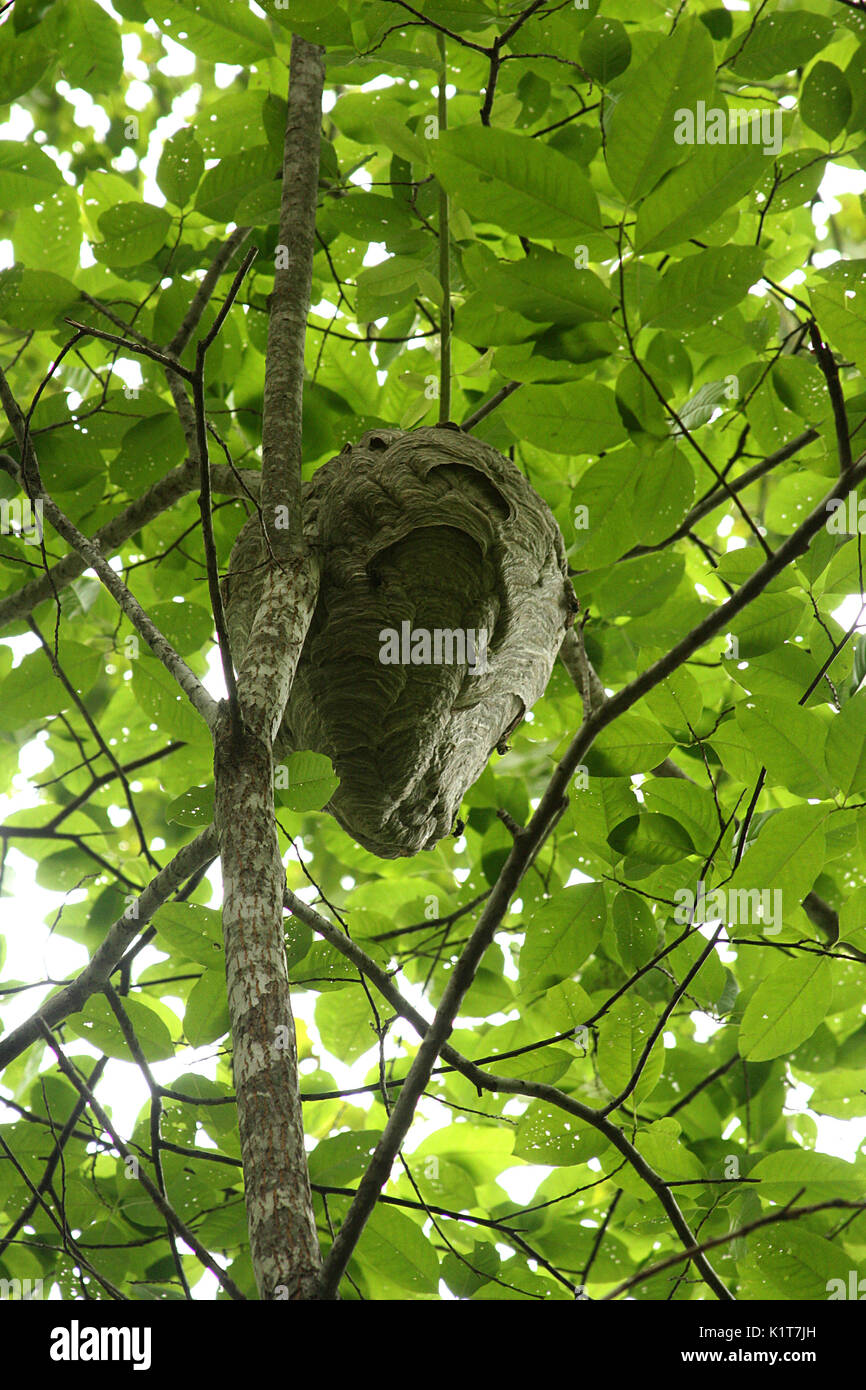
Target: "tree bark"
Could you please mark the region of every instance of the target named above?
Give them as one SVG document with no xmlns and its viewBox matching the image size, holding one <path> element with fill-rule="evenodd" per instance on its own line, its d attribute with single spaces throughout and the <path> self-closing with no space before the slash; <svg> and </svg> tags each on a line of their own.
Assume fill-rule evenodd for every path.
<svg viewBox="0 0 866 1390">
<path fill-rule="evenodd" d="M 305 332 L 312 280 L 324 62 L 322 49 L 294 36 L 292 46 L 278 251 L 289 251 L 286 265 L 277 263 L 269 324 L 263 418 L 261 519 L 268 542 L 267 571 L 246 650 L 232 653 L 239 672 L 236 718 L 223 703 L 214 733 L 215 821 L 220 848 L 224 889 L 223 922 L 235 1084 L 252 1264 L 261 1299 L 314 1298 L 321 1261 L 305 1151 L 295 1037 L 285 953 L 282 907 L 285 879 L 275 827 L 273 801 L 273 738 L 281 722 L 318 595 L 318 564 L 303 539 L 301 508 L 301 443 Z"/>
</svg>

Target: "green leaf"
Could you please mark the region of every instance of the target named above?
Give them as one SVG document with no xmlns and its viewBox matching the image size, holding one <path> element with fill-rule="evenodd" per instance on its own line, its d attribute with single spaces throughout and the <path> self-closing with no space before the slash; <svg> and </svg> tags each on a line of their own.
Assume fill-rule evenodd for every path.
<svg viewBox="0 0 866 1390">
<path fill-rule="evenodd" d="M 729 208 L 750 193 L 765 170 L 765 157 L 759 147 L 726 145 L 699 145 L 681 165 L 671 171 L 659 186 L 642 202 L 638 214 L 635 238 L 636 250 L 640 253 L 662 250 L 699 236 Z"/>
<path fill-rule="evenodd" d="M 223 957 L 223 941 L 220 912 L 197 904 L 176 901 L 164 905 L 154 914 L 153 923 L 157 930 L 159 947 L 176 952 L 209 968 L 217 969 L 221 966 Z"/>
<path fill-rule="evenodd" d="M 635 1142 L 638 1150 L 658 1174 L 668 1182 L 685 1181 L 706 1177 L 706 1172 L 700 1161 L 683 1143 L 679 1122 L 672 1118 L 664 1118 L 637 1132 Z"/>
<path fill-rule="evenodd" d="M 501 1262 L 500 1256 L 494 1245 L 477 1241 L 471 1250 L 463 1259 L 449 1251 L 443 1259 L 441 1272 L 450 1290 L 460 1299 L 467 1299 L 498 1273 Z"/>
<path fill-rule="evenodd" d="M 846 76 L 834 63 L 819 61 L 813 65 L 804 81 L 800 98 L 800 114 L 805 124 L 829 141 L 838 136 L 847 123 L 852 111 L 852 93 Z"/>
<path fill-rule="evenodd" d="M 184 207 L 189 201 L 198 186 L 204 171 L 204 154 L 191 129 L 183 128 L 164 144 L 157 171 L 157 183 L 167 199 L 179 207 Z"/>
<path fill-rule="evenodd" d="M 132 688 L 135 698 L 148 718 L 164 734 L 175 740 L 191 741 L 200 739 L 207 734 L 203 720 L 169 674 L 156 659 L 142 653 L 133 664 Z"/>
<path fill-rule="evenodd" d="M 48 272 L 66 277 L 67 282 L 78 274 L 81 242 L 81 226 L 78 199 L 74 189 L 62 187 L 32 206 L 18 210 L 13 232 L 16 259 L 29 269 Z M 72 286 L 65 282 L 60 307 L 74 300 L 68 296 Z M 29 326 L 36 322 L 31 316 Z"/>
<path fill-rule="evenodd" d="M 620 959 L 627 970 L 631 972 L 639 969 L 651 959 L 658 949 L 658 930 L 646 900 L 636 894 L 625 890 L 618 893 L 613 904 L 613 920 Z"/>
<path fill-rule="evenodd" d="M 154 482 L 183 460 L 186 450 L 186 441 L 177 414 L 166 412 L 137 421 L 124 435 L 121 447 L 109 470 L 112 483 L 133 496 Z"/>
<path fill-rule="evenodd" d="M 803 601 L 795 596 L 782 593 L 763 593 L 750 603 L 741 614 L 733 619 L 731 630 L 738 644 L 734 650 L 738 659 L 745 660 L 771 651 L 780 645 L 796 631 L 803 614 Z"/>
<path fill-rule="evenodd" d="M 631 72 L 624 93 L 612 111 L 607 131 L 606 148 L 607 165 L 612 181 L 627 203 L 632 203 L 651 191 L 665 172 L 685 158 L 686 148 L 674 141 L 676 111 L 694 107 L 698 99 L 711 99 L 714 87 L 714 58 L 712 41 L 705 27 L 698 20 L 686 18 L 679 23 L 673 34 L 661 38 L 637 70 Z"/>
<path fill-rule="evenodd" d="M 660 725 L 640 715 L 627 713 L 603 730 L 587 754 L 586 763 L 592 777 L 629 777 L 638 772 L 648 772 L 668 757 L 674 740 L 667 737 Z"/>
<path fill-rule="evenodd" d="M 46 72 L 47 66 L 55 60 L 56 53 L 45 33 L 37 27 L 18 34 L 13 41 L 7 31 L 0 52 L 0 107 L 9 105 L 17 98 L 39 84 Z"/>
<path fill-rule="evenodd" d="M 364 1174 L 383 1131 L 363 1129 L 355 1132 L 348 1131 L 320 1141 L 308 1156 L 309 1175 L 312 1182 L 332 1186 L 346 1186 Z"/>
<path fill-rule="evenodd" d="M 811 797 L 829 795 L 834 788 L 825 768 L 824 751 L 828 736 L 828 726 L 818 715 L 786 700 L 763 696 L 759 704 L 745 702 L 738 705 L 736 712 L 737 722 L 757 755 L 767 768 L 771 784 L 781 785 L 798 794 Z"/>
<path fill-rule="evenodd" d="M 49 271 L 16 268 L 0 272 L 0 317 L 12 326 L 26 330 L 52 328 L 59 317 L 70 312 L 78 297 L 78 292 L 69 281 Z"/>
<path fill-rule="evenodd" d="M 219 164 L 205 173 L 199 185 L 195 201 L 195 210 L 209 222 L 222 223 L 233 220 L 243 199 L 265 185 L 273 185 L 272 193 L 279 197 L 279 185 L 275 182 L 279 168 L 268 145 L 258 145 L 242 152 L 221 158 Z"/>
<path fill-rule="evenodd" d="M 560 890 L 556 897 L 544 903 L 529 917 L 526 928 L 526 938 L 520 954 L 520 983 L 523 990 L 545 988 L 575 974 L 600 940 L 606 913 L 604 890 L 599 883 L 574 885 Z"/>
<path fill-rule="evenodd" d="M 54 672 L 48 657 L 42 649 L 25 656 L 19 666 L 4 676 L 0 706 L 0 727 L 12 733 L 19 725 L 65 711 L 73 702 L 73 697 Z M 67 639 L 60 644 L 59 654 L 61 666 L 68 682 L 82 697 L 89 694 L 97 678 L 102 662 L 99 652 Z"/>
<path fill-rule="evenodd" d="M 784 957 L 769 976 L 759 983 L 745 1010 L 740 1028 L 739 1047 L 741 1056 L 752 1062 L 765 1061 L 791 1052 L 809 1037 L 829 1013 L 832 995 L 832 976 L 830 962 L 812 954 L 793 958 Z"/>
<path fill-rule="evenodd" d="M 866 258 L 839 263 L 828 267 L 819 273 L 818 282 L 810 290 L 811 306 L 826 339 L 832 343 L 835 349 L 849 357 L 857 364 L 866 363 L 866 307 L 862 288 Z"/>
<path fill-rule="evenodd" d="M 642 307 L 641 314 L 643 325 L 687 331 L 720 316 L 742 300 L 751 286 L 759 281 L 766 254 L 757 247 L 727 246 L 698 252 L 674 263 L 660 281 L 656 282 Z"/>
<path fill-rule="evenodd" d="M 598 1026 L 598 1048 L 597 1057 L 599 1077 L 612 1095 L 620 1094 L 633 1077 L 643 1052 L 656 1023 L 655 1011 L 638 998 L 627 995 L 618 1000 L 603 1017 Z M 646 1099 L 658 1082 L 664 1065 L 664 1048 L 660 1037 L 654 1044 L 630 1100 L 638 1103 Z"/>
<path fill-rule="evenodd" d="M 308 751 L 300 751 L 290 754 L 286 764 L 275 767 L 276 797 L 278 804 L 296 812 L 318 811 L 323 809 L 339 785 L 339 781 L 334 772 L 330 759 L 325 755 Z"/>
<path fill-rule="evenodd" d="M 464 257 L 465 271 L 493 302 L 514 310 L 533 323 L 573 325 L 608 318 L 612 312 L 613 301 L 609 290 L 591 270 L 577 269 L 569 258 L 540 248 L 533 248 L 531 255 L 517 261 L 499 261 L 475 247 L 469 247 Z"/>
<path fill-rule="evenodd" d="M 64 77 L 70 86 L 82 88 L 93 95 L 113 93 L 120 84 L 123 67 L 123 57 L 120 34 L 115 20 L 94 0 L 75 0 L 74 4 L 67 6 L 64 12 L 65 22 L 60 61 Z"/>
<path fill-rule="evenodd" d="M 596 17 L 590 21 L 584 32 L 580 48 L 581 63 L 585 70 L 603 86 L 623 72 L 631 61 L 632 44 L 624 25 L 617 19 Z"/>
<path fill-rule="evenodd" d="M 596 1129 L 557 1107 L 534 1100 L 518 1122 L 513 1155 L 530 1163 L 554 1166 L 571 1167 L 603 1153 L 608 1146 L 608 1139 Z"/>
<path fill-rule="evenodd" d="M 728 885 L 729 889 L 764 889 L 777 888 L 783 892 L 785 912 L 790 912 L 812 887 L 823 866 L 825 851 L 825 835 L 824 824 L 830 814 L 827 806 L 803 805 L 774 812 L 762 825 L 758 837 L 745 852 L 739 866 Z"/>
<path fill-rule="evenodd" d="M 437 142 L 431 142 L 431 157 L 435 173 L 448 192 L 456 195 L 467 210 L 510 231 L 545 240 L 602 231 L 597 197 L 580 166 L 556 150 L 526 136 L 499 129 L 464 126 L 442 133 Z"/>
<path fill-rule="evenodd" d="M 835 28 L 832 20 L 810 11 L 800 10 L 776 13 L 758 20 L 743 43 L 741 35 L 734 35 L 727 59 L 741 78 L 767 78 L 806 64 L 828 41 Z"/>
<path fill-rule="evenodd" d="M 326 993 L 321 995 L 316 1004 L 315 1013 L 316 1024 L 325 1048 L 335 1056 L 350 1064 L 376 1046 L 376 1036 L 373 1030 L 373 1017 L 368 999 L 359 985 Z"/>
<path fill-rule="evenodd" d="M 5 210 L 9 211 L 18 207 L 26 207 L 53 193 L 63 182 L 59 169 L 45 153 L 35 145 L 22 146 L 15 141 L 0 141 L 0 201 Z"/>
<path fill-rule="evenodd" d="M 214 792 L 213 785 L 192 787 L 171 802 L 166 810 L 166 819 L 171 822 L 201 829 L 210 824 L 214 814 Z"/>
<path fill-rule="evenodd" d="M 415 1295 L 435 1294 L 438 1288 L 439 1262 L 435 1249 L 416 1222 L 392 1207 L 380 1205 L 375 1208 L 358 1244 L 355 1257 L 363 1267 L 368 1267 L 395 1290 L 408 1291 Z"/>
<path fill-rule="evenodd" d="M 132 267 L 148 260 L 162 247 L 171 223 L 170 215 L 163 209 L 145 203 L 125 202 L 104 212 L 98 219 L 99 228 L 105 240 L 92 246 L 97 260 L 114 267 Z"/>
<path fill-rule="evenodd" d="M 854 1164 L 828 1154 L 788 1148 L 783 1151 L 767 1154 L 749 1171 L 749 1178 L 760 1180 L 759 1196 L 774 1203 L 786 1204 L 797 1198 L 805 1205 L 841 1197 L 851 1200 L 862 1200 L 866 1181 Z"/>
<path fill-rule="evenodd" d="M 168 37 L 187 48 L 198 57 L 214 63 L 248 64 L 274 53 L 274 46 L 266 21 L 255 16 L 245 5 L 225 5 L 222 0 L 147 0 L 148 14 Z"/>
<path fill-rule="evenodd" d="M 623 441 L 627 435 L 616 405 L 615 395 L 609 387 L 594 382 L 583 381 L 567 385 L 533 385 L 525 387 L 508 398 L 502 408 L 501 414 L 515 435 L 535 445 L 563 454 L 597 453 Z"/>
<path fill-rule="evenodd" d="M 82 1009 L 67 1020 L 65 1025 L 75 1035 L 110 1057 L 129 1060 L 129 1048 L 120 1026 L 107 1000 L 101 995 L 93 995 L 87 1000 Z M 126 997 L 121 1001 L 146 1060 L 152 1063 L 173 1057 L 175 1050 L 168 1028 L 160 1016 L 140 1000 Z"/>
<path fill-rule="evenodd" d="M 184 1034 L 193 1047 L 201 1047 L 214 1042 L 229 1032 L 230 1024 L 225 973 L 223 969 L 210 968 L 206 970 L 190 991 L 184 1016 Z"/>
<path fill-rule="evenodd" d="M 839 713 L 831 721 L 827 735 L 826 764 L 833 782 L 846 796 L 866 792 L 866 691 L 861 691 L 846 702 Z"/>
</svg>

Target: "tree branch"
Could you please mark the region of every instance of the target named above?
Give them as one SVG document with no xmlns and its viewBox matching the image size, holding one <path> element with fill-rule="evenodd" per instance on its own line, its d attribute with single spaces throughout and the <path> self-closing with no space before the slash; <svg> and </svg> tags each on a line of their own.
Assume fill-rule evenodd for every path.
<svg viewBox="0 0 866 1390">
<path fill-rule="evenodd" d="M 305 338 L 310 302 L 315 235 L 324 61 L 322 49 L 293 34 L 277 258 L 269 319 L 263 408 L 261 505 L 272 553 L 278 558 L 302 540 L 301 466 Z M 280 507 L 288 507 L 288 528 L 278 525 Z"/>
</svg>

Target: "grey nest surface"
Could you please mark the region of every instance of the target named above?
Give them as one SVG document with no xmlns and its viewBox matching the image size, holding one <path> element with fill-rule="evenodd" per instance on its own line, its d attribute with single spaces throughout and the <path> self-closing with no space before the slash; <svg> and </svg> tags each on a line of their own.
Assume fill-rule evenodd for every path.
<svg viewBox="0 0 866 1390">
<path fill-rule="evenodd" d="M 329 755 L 341 784 L 326 808 L 359 844 L 383 858 L 405 857 L 430 848 L 451 831 L 463 796 L 481 774 L 491 754 L 542 694 L 576 606 L 560 531 L 551 511 L 513 464 L 493 448 L 454 427 L 373 430 L 319 468 L 305 487 L 304 533 L 321 555 L 321 588 L 275 748 L 277 761 L 291 750 L 308 749 Z M 229 635 L 236 664 L 245 649 L 263 583 L 265 551 L 257 515 L 243 526 L 233 547 L 224 594 Z"/>
</svg>

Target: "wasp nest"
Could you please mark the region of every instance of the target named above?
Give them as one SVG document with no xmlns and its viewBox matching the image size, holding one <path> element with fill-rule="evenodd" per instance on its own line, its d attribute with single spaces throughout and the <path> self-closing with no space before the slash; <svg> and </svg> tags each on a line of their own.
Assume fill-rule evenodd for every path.
<svg viewBox="0 0 866 1390">
<path fill-rule="evenodd" d="M 452 829 L 464 793 L 478 779 L 491 755 L 543 692 L 575 605 L 561 534 L 552 513 L 515 466 L 493 448 L 452 426 L 412 430 L 374 430 L 319 468 L 305 488 L 305 533 L 321 554 L 321 589 L 276 745 L 277 759 L 292 749 L 315 750 L 330 756 L 341 784 L 326 808 L 359 843 L 382 858 L 408 856 L 433 846 Z M 234 660 L 239 661 L 247 642 L 263 581 L 264 547 L 256 515 L 243 526 L 232 551 L 224 595 Z"/>
</svg>

